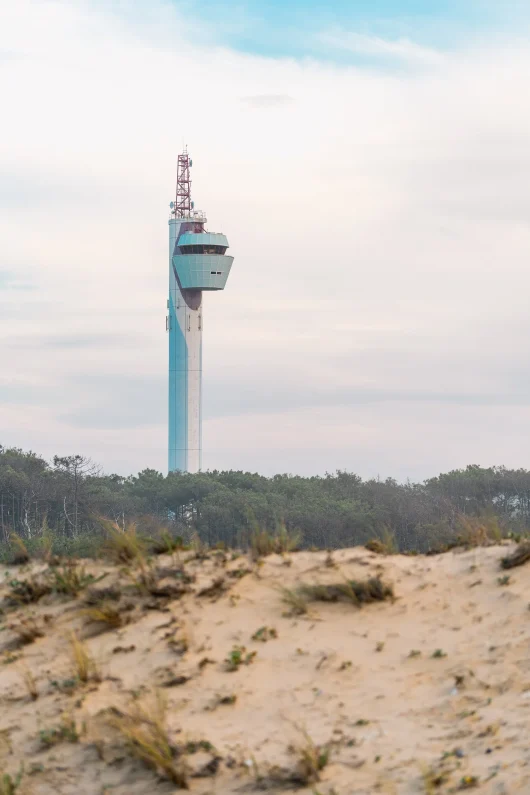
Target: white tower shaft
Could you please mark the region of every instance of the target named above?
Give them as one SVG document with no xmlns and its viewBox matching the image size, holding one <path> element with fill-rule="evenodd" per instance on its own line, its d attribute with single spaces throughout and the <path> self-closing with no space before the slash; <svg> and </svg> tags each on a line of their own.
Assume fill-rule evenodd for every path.
<svg viewBox="0 0 530 795">
<path fill-rule="evenodd" d="M 168 471 L 197 472 L 202 468 L 202 339 L 203 320 L 202 315 L 203 291 L 216 291 L 224 289 L 234 258 L 225 254 L 229 243 L 224 234 L 205 232 L 206 217 L 194 211 L 191 200 L 189 172 L 191 161 L 186 150 L 179 158 L 176 200 L 172 206 L 172 216 L 169 221 L 169 293 L 166 326 L 169 333 L 169 395 L 168 418 Z"/>
</svg>

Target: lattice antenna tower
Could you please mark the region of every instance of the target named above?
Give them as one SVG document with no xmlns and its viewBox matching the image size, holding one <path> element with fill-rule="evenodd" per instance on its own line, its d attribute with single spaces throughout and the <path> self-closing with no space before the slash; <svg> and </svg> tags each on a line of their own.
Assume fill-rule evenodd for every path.
<svg viewBox="0 0 530 795">
<path fill-rule="evenodd" d="M 193 206 L 191 200 L 191 188 L 190 169 L 192 162 L 189 156 L 186 146 L 182 154 L 178 156 L 176 195 L 175 206 L 172 212 L 176 218 L 183 218 L 190 217 Z"/>
</svg>

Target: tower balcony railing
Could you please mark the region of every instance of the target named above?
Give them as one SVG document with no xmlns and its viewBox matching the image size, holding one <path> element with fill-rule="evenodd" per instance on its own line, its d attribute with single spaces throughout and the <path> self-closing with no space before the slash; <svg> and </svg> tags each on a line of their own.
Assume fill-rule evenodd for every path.
<svg viewBox="0 0 530 795">
<path fill-rule="evenodd" d="M 229 244 L 227 238 L 224 234 L 202 231 L 200 232 L 186 232 L 180 235 L 178 242 L 178 246 L 181 250 L 184 247 L 201 245 L 206 246 L 210 245 L 223 247 L 226 250 Z M 184 251 L 181 253 L 192 253 Z"/>
<path fill-rule="evenodd" d="M 199 223 L 207 223 L 207 218 L 204 212 L 197 210 L 191 210 L 190 212 L 186 212 L 181 216 L 175 216 L 175 211 L 171 210 L 170 216 L 170 220 L 185 221 L 191 221 Z"/>
</svg>

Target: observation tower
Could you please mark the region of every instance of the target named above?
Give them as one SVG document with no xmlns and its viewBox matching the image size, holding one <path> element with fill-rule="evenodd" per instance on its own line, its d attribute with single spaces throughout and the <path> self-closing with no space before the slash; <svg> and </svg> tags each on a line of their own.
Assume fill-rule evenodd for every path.
<svg viewBox="0 0 530 795">
<path fill-rule="evenodd" d="M 168 471 L 198 472 L 201 468 L 202 438 L 202 362 L 203 292 L 224 290 L 234 258 L 226 255 L 228 241 L 224 234 L 205 231 L 206 216 L 195 209 L 191 197 L 190 169 L 193 164 L 186 149 L 178 158 L 176 198 L 170 205 L 169 234 L 169 294 L 166 327 L 169 337 Z"/>
</svg>

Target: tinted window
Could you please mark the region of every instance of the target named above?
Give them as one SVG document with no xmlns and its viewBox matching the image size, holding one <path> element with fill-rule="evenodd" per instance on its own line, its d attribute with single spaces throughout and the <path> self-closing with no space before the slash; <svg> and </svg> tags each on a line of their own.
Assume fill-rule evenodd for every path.
<svg viewBox="0 0 530 795">
<path fill-rule="evenodd" d="M 223 255 L 226 251 L 226 247 L 224 246 L 213 245 L 187 245 L 179 247 L 182 254 L 216 254 Z"/>
</svg>

